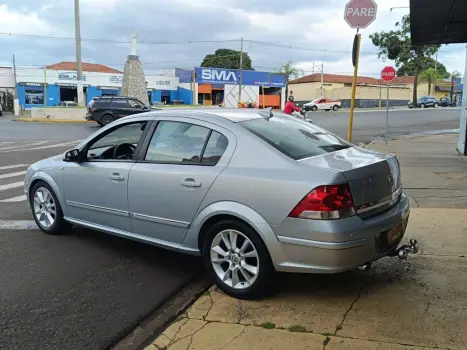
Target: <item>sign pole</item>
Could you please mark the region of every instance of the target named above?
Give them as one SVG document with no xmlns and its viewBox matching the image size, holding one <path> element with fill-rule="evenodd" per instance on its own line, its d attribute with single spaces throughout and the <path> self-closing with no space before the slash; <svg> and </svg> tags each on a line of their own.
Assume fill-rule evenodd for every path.
<svg viewBox="0 0 467 350">
<path fill-rule="evenodd" d="M 356 45 L 355 43 L 354 64 L 354 72 L 352 84 L 351 101 L 350 113 L 349 118 L 348 129 L 348 133 L 347 138 L 350 143 L 352 139 L 353 122 L 355 105 L 356 86 L 357 84 L 359 58 L 360 50 L 361 34 L 359 34 L 357 28 L 357 34 L 355 39 Z"/>
<path fill-rule="evenodd" d="M 389 118 L 389 81 L 387 84 L 387 93 L 386 110 L 386 146 L 388 141 L 388 140 Z"/>
</svg>

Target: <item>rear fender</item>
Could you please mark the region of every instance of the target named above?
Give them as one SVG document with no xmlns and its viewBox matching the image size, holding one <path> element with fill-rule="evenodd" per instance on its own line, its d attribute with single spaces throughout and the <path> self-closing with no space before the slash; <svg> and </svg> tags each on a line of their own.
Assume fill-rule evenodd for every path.
<svg viewBox="0 0 467 350">
<path fill-rule="evenodd" d="M 258 234 L 262 239 L 269 251 L 272 259 L 276 261 L 275 257 L 280 253 L 278 240 L 272 228 L 265 220 L 265 219 L 251 208 L 238 202 L 224 201 L 211 204 L 198 213 L 188 230 L 182 245 L 195 249 L 198 249 L 198 237 L 199 237 L 201 228 L 206 221 L 211 218 L 218 215 L 230 215 L 238 218 L 249 224 Z"/>
</svg>

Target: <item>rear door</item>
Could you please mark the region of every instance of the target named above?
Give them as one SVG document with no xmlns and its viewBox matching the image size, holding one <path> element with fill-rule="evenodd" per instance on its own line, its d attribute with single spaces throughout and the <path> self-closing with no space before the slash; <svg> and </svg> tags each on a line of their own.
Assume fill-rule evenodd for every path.
<svg viewBox="0 0 467 350">
<path fill-rule="evenodd" d="M 209 189 L 217 177 L 229 162 L 236 145 L 235 137 L 230 131 L 213 124 L 188 118 L 171 117 L 170 119 L 160 119 L 154 131 L 149 133 L 142 150 L 138 162 L 131 170 L 128 190 L 130 215 L 133 229 L 135 233 L 158 240 L 177 244 L 182 242 L 187 230 Z"/>
</svg>

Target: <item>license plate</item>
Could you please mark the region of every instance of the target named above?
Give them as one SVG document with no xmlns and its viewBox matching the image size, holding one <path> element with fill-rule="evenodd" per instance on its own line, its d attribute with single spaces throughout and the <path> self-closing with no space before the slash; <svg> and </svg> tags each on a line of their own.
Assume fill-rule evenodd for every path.
<svg viewBox="0 0 467 350">
<path fill-rule="evenodd" d="M 394 245 L 398 243 L 402 237 L 403 233 L 403 225 L 401 224 L 396 227 L 392 229 L 387 232 L 387 237 L 389 245 Z"/>
</svg>

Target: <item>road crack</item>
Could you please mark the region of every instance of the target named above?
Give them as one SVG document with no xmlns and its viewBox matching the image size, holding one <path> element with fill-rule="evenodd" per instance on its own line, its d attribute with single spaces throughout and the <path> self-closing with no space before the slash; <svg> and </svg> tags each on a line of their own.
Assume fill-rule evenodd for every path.
<svg viewBox="0 0 467 350">
<path fill-rule="evenodd" d="M 246 324 L 241 331 L 240 331 L 238 335 L 233 338 L 225 344 L 220 348 L 217 350 L 221 350 L 228 346 L 230 344 L 244 333 L 247 327 Z"/>
<path fill-rule="evenodd" d="M 351 303 L 349 307 L 342 317 L 342 321 L 337 325 L 333 335 L 337 337 L 337 333 L 342 329 L 347 318 L 349 314 L 353 309 L 357 302 L 361 299 L 363 291 L 379 283 L 389 283 L 396 279 L 397 279 L 403 274 L 407 272 L 411 269 L 411 265 L 408 261 L 407 263 L 407 267 L 400 272 L 394 276 L 390 275 L 387 279 L 381 280 L 377 280 L 367 284 L 359 288 L 357 296 Z"/>
</svg>

